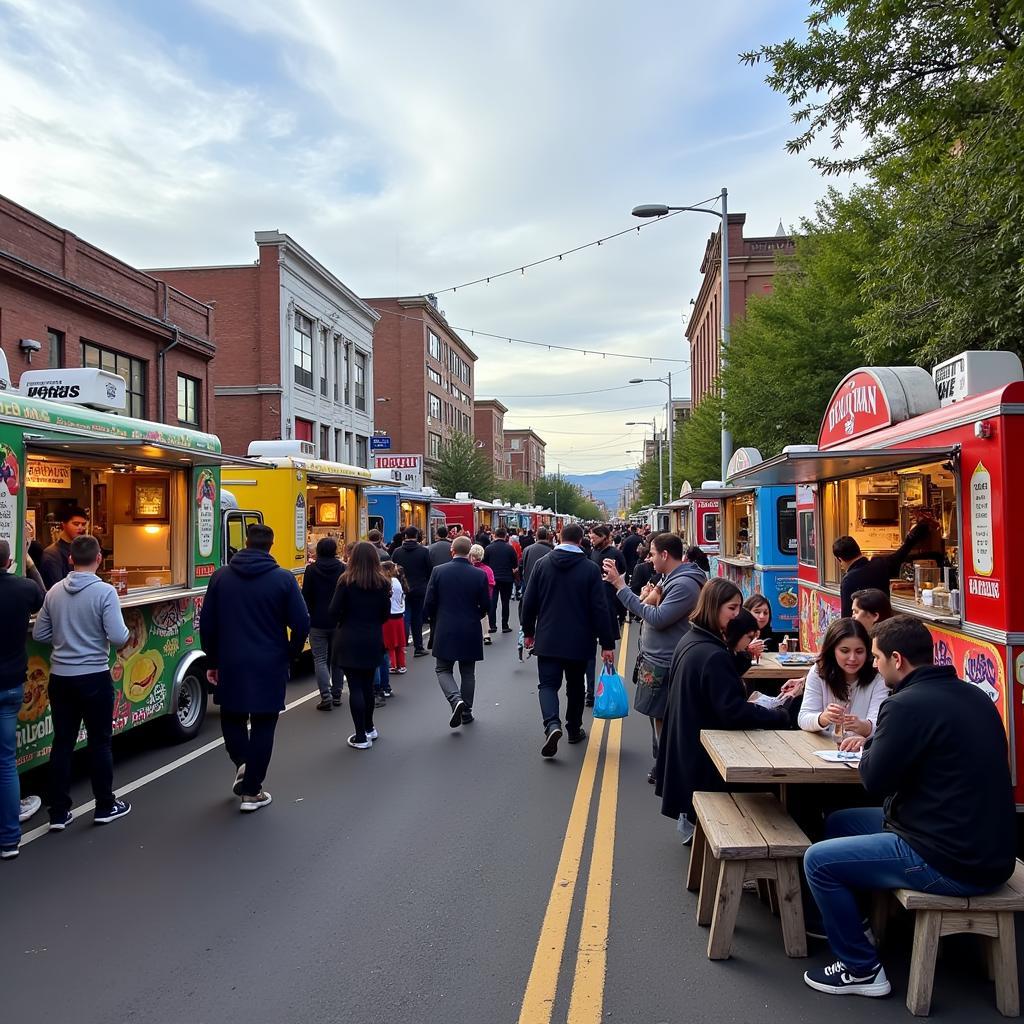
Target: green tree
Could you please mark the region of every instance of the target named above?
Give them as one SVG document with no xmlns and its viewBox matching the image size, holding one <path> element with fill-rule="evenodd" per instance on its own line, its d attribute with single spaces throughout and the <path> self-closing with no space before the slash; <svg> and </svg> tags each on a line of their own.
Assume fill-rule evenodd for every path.
<svg viewBox="0 0 1024 1024">
<path fill-rule="evenodd" d="M 801 132 L 787 144 L 791 153 L 802 153 L 825 136 L 834 152 L 811 161 L 827 174 L 864 171 L 880 202 L 889 206 L 894 228 L 879 246 L 878 260 L 865 268 L 860 287 L 868 308 L 856 319 L 862 349 L 874 361 L 893 361 L 894 349 L 909 347 L 918 361 L 926 363 L 967 348 L 999 348 L 1024 353 L 1024 177 L 1019 166 L 1024 133 L 1024 67 L 1020 49 L 1024 12 L 1021 0 L 961 0 L 951 3 L 923 3 L 918 0 L 813 0 L 806 39 L 767 45 L 741 56 L 745 62 L 770 64 L 767 84 L 788 98 Z M 850 151 L 860 134 L 866 142 L 861 152 Z"/>
<path fill-rule="evenodd" d="M 458 492 L 467 492 L 473 496 L 488 501 L 495 496 L 493 492 L 494 485 L 492 465 L 490 460 L 481 449 L 477 448 L 473 437 L 464 433 L 454 433 L 443 442 L 438 459 L 432 471 L 433 486 L 444 496 L 452 497 Z"/>
<path fill-rule="evenodd" d="M 504 502 L 514 504 L 528 505 L 533 503 L 533 493 L 531 488 L 526 484 L 520 481 L 511 480 L 495 479 L 493 488 L 494 494 Z"/>
<path fill-rule="evenodd" d="M 584 510 L 591 510 L 596 507 L 583 493 L 580 487 L 560 476 L 548 474 L 538 479 L 534 485 L 534 502 L 552 510 L 584 518 L 597 518 L 597 515 L 584 515 Z"/>
<path fill-rule="evenodd" d="M 717 394 L 710 394 L 700 402 L 687 421 L 684 429 L 677 431 L 679 454 L 675 460 L 674 475 L 677 482 L 689 480 L 694 487 L 699 487 L 704 480 L 720 480 L 721 446 L 721 402 Z"/>
</svg>

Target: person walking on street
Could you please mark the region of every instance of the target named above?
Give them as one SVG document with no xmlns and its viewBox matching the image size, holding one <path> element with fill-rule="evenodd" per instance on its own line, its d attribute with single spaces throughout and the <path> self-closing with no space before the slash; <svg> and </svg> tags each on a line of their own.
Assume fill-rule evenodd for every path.
<svg viewBox="0 0 1024 1024">
<path fill-rule="evenodd" d="M 451 708 L 450 727 L 454 729 L 473 720 L 476 662 L 483 660 L 483 647 L 480 623 L 490 606 L 486 576 L 469 562 L 470 547 L 469 538 L 458 538 L 453 545 L 453 558 L 451 562 L 436 569 L 430 580 L 424 603 L 425 614 L 432 623 L 432 648 L 435 659 L 438 683 Z M 457 687 L 454 675 L 455 663 L 459 668 L 460 679 Z"/>
<path fill-rule="evenodd" d="M 0 859 L 12 859 L 18 856 L 21 832 L 22 803 L 16 761 L 17 719 L 22 707 L 28 662 L 25 640 L 28 633 L 30 617 L 41 609 L 45 595 L 44 587 L 31 579 L 17 576 L 9 571 L 11 565 L 10 546 L 8 540 L 0 539 Z M 39 800 L 36 796 L 33 811 L 39 808 Z"/>
<path fill-rule="evenodd" d="M 611 532 L 608 526 L 599 524 L 590 529 L 591 549 L 588 556 L 600 568 L 603 578 L 605 560 L 612 559 L 618 574 L 625 575 L 626 565 L 623 555 L 611 542 Z M 625 619 L 625 608 L 617 601 L 615 587 L 609 582 L 605 582 L 603 588 L 615 638 L 617 642 L 621 634 L 621 628 Z M 587 665 L 586 676 L 586 706 L 592 707 L 594 702 L 596 671 L 596 658 L 593 653 Z"/>
<path fill-rule="evenodd" d="M 362 750 L 369 749 L 380 734 L 374 725 L 374 681 L 384 656 L 384 628 L 390 617 L 392 605 L 392 584 L 370 542 L 361 542 L 356 544 L 350 561 L 340 579 L 330 606 L 330 616 L 337 625 L 333 640 L 332 658 L 335 674 L 344 672 L 349 684 L 349 701 L 355 732 L 347 740 L 348 746 Z"/>
<path fill-rule="evenodd" d="M 279 565 L 270 553 L 275 535 L 269 526 L 253 523 L 247 527 L 245 548 L 211 576 L 200 616 L 201 643 L 207 656 L 207 678 L 219 708 L 226 751 L 237 769 L 232 790 L 240 799 L 240 810 L 249 813 L 271 804 L 272 796 L 263 786 L 271 759 L 277 722 L 284 705 L 291 662 L 301 654 L 310 628 L 310 617 L 294 575 Z"/>
<path fill-rule="evenodd" d="M 509 534 L 508 542 L 515 552 L 517 559 L 517 567 L 513 575 L 513 590 L 512 599 L 517 602 L 521 600 L 522 586 L 521 566 L 522 560 L 523 550 L 517 529 L 512 529 Z"/>
<path fill-rule="evenodd" d="M 507 541 L 507 531 L 502 527 L 495 531 L 494 540 L 485 548 L 484 563 L 490 567 L 494 575 L 495 587 L 489 611 L 489 633 L 497 633 L 497 615 L 499 598 L 501 603 L 501 614 L 502 633 L 512 633 L 509 623 L 511 594 L 513 590 L 515 573 L 518 566 L 518 558 L 514 549 Z"/>
<path fill-rule="evenodd" d="M 578 743 L 587 737 L 582 724 L 584 703 L 586 666 L 594 651 L 596 642 L 601 644 L 603 660 L 610 663 L 614 658 L 615 635 L 609 614 L 600 569 L 584 556 L 581 546 L 583 528 L 573 523 L 562 529 L 563 542 L 551 553 L 537 562 L 532 569 L 521 607 L 522 622 L 526 645 L 534 648 L 538 666 L 538 691 L 546 738 L 540 754 L 546 758 L 554 757 L 562 733 L 559 694 L 564 674 L 566 684 L 566 725 L 569 743 Z"/>
<path fill-rule="evenodd" d="M 433 566 L 430 553 L 418 540 L 418 529 L 414 526 L 408 526 L 405 531 L 403 543 L 392 553 L 393 560 L 403 569 L 409 589 L 406 600 L 414 648 L 414 657 L 426 656 L 423 639 L 423 603 Z"/>
<path fill-rule="evenodd" d="M 70 546 L 74 539 L 85 534 L 88 524 L 88 516 L 84 509 L 77 507 L 66 507 L 59 514 L 61 529 L 56 540 L 43 550 L 38 567 L 45 585 L 48 590 L 65 578 L 73 571 L 70 557 Z"/>
<path fill-rule="evenodd" d="M 317 710 L 330 711 L 333 706 L 341 706 L 342 677 L 332 678 L 330 664 L 330 642 L 333 630 L 328 611 L 339 578 L 344 568 L 343 564 L 337 557 L 337 543 L 333 538 L 325 537 L 316 542 L 316 560 L 305 568 L 301 590 L 310 616 L 309 636 L 320 700 L 316 706 Z"/>
<path fill-rule="evenodd" d="M 605 580 L 615 589 L 617 599 L 625 609 L 642 620 L 637 667 L 634 676 L 637 684 L 634 706 L 639 713 L 649 717 L 652 723 L 653 755 L 657 760 L 658 743 L 668 698 L 668 676 L 676 646 L 689 629 L 689 618 L 696 605 L 707 578 L 699 567 L 683 561 L 683 542 L 676 534 L 663 533 L 654 537 L 651 543 L 653 571 L 661 577 L 661 583 L 638 596 L 631 590 L 611 559 L 604 561 Z M 653 766 L 647 777 L 650 784 L 656 782 Z M 647 602 L 653 589 L 656 603 Z"/>
<path fill-rule="evenodd" d="M 389 673 L 402 674 L 407 673 L 406 658 L 405 607 L 406 599 L 406 586 L 402 578 L 400 567 L 391 561 L 382 564 L 385 574 L 389 577 L 391 590 L 390 599 L 390 615 L 384 626 L 384 644 L 388 659 Z M 383 689 L 385 694 L 390 695 L 391 688 L 389 682 Z"/>
<path fill-rule="evenodd" d="M 539 527 L 535 542 L 530 544 L 524 552 L 521 568 L 522 574 L 522 583 L 524 591 L 528 584 L 531 573 L 536 564 L 544 557 L 550 554 L 554 548 L 550 538 L 549 530 L 545 527 Z"/>
<path fill-rule="evenodd" d="M 629 583 L 629 578 L 638 561 L 638 552 L 643 543 L 638 527 L 633 525 L 621 544 L 621 550 L 626 566 L 626 582 Z"/>
<path fill-rule="evenodd" d="M 473 544 L 469 550 L 469 560 L 474 567 L 483 573 L 487 581 L 488 589 L 488 616 L 490 612 L 490 604 L 495 592 L 495 581 L 493 572 L 490 567 L 484 564 L 484 550 L 479 544 Z M 483 633 L 483 643 L 488 646 L 492 645 L 492 639 L 487 631 L 487 627 L 482 618 L 481 625 Z"/>
<path fill-rule="evenodd" d="M 449 538 L 449 531 L 447 525 L 439 525 L 436 530 L 437 540 L 428 547 L 432 566 L 436 567 L 451 561 L 452 555 L 451 546 L 453 542 Z"/>
<path fill-rule="evenodd" d="M 53 728 L 53 743 L 50 756 L 51 794 L 49 809 L 51 831 L 63 831 L 73 820 L 70 791 L 72 756 L 83 720 L 87 731 L 92 787 L 96 805 L 93 822 L 104 825 L 130 813 L 131 804 L 114 796 L 111 744 L 114 688 L 109 666 L 110 647 L 123 648 L 130 638 L 115 589 L 96 575 L 103 557 L 98 540 L 90 535 L 79 535 L 70 543 L 69 553 L 73 571 L 49 590 L 35 623 L 32 635 L 36 641 L 52 644 L 48 690 Z"/>
</svg>

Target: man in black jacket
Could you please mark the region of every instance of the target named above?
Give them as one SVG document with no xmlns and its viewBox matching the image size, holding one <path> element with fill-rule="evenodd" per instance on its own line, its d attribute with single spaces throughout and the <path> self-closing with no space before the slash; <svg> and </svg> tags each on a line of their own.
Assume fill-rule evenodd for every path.
<svg viewBox="0 0 1024 1024">
<path fill-rule="evenodd" d="M 625 575 L 626 563 L 621 551 L 611 543 L 611 529 L 605 525 L 597 525 L 590 529 L 591 548 L 587 555 L 598 567 L 604 576 L 603 564 L 605 559 L 611 559 L 615 564 L 616 573 Z M 625 609 L 618 601 L 615 586 L 605 580 L 603 588 L 614 634 L 617 642 L 621 634 L 621 628 L 625 620 Z M 586 668 L 586 706 L 591 707 L 594 702 L 596 675 L 596 659 L 592 654 Z"/>
<path fill-rule="evenodd" d="M 859 773 L 868 793 L 885 799 L 884 807 L 841 810 L 827 818 L 825 841 L 811 846 L 805 856 L 806 877 L 821 913 L 837 963 L 804 973 L 809 987 L 831 994 L 885 995 L 891 988 L 873 945 L 865 936 L 855 892 L 904 887 L 944 896 L 969 897 L 994 890 L 1014 872 L 1016 825 L 1005 729 L 985 690 L 959 680 L 954 667 L 933 665 L 933 638 L 922 622 L 901 614 L 874 627 L 872 650 L 879 672 L 892 692 L 881 706 L 874 732 L 865 743 Z"/>
<path fill-rule="evenodd" d="M 888 594 L 890 590 L 890 582 L 900 572 L 900 567 L 920 541 L 928 536 L 928 526 L 918 522 L 909 532 L 902 546 L 895 552 L 889 555 L 877 555 L 869 559 L 864 556 L 856 539 L 851 536 L 838 537 L 833 543 L 833 554 L 845 572 L 841 585 L 841 616 L 852 617 L 852 597 L 857 591 L 865 589 L 878 589 Z"/>
<path fill-rule="evenodd" d="M 545 742 L 541 751 L 543 758 L 554 757 L 562 732 L 559 696 L 563 673 L 566 681 L 566 725 L 569 743 L 578 743 L 587 736 L 582 726 L 587 660 L 592 658 L 596 643 L 600 642 L 604 661 L 614 660 L 615 636 L 607 607 L 600 570 L 584 555 L 580 545 L 583 535 L 582 527 L 571 523 L 562 530 L 563 542 L 550 554 L 538 561 L 532 569 L 521 606 L 522 624 L 527 645 L 535 648 L 539 679 L 538 690 L 545 731 Z"/>
<path fill-rule="evenodd" d="M 414 646 L 414 657 L 426 656 L 423 640 L 423 603 L 433 566 L 429 550 L 418 541 L 418 529 L 414 526 L 408 526 L 404 532 L 404 542 L 393 553 L 392 560 L 404 570 L 409 591 L 406 597 L 406 604 L 409 614 Z"/>
<path fill-rule="evenodd" d="M 540 560 L 550 554 L 554 547 L 549 538 L 549 533 L 546 527 L 540 527 L 537 533 L 536 540 L 525 549 L 521 565 L 522 581 L 524 592 L 533 569 Z"/>
<path fill-rule="evenodd" d="M 637 562 L 639 549 L 643 543 L 639 531 L 638 527 L 634 525 L 630 529 L 630 531 L 621 544 L 620 549 L 626 564 L 626 579 L 627 583 Z"/>
<path fill-rule="evenodd" d="M 483 562 L 491 568 L 495 579 L 495 587 L 490 599 L 489 620 L 489 633 L 496 633 L 498 600 L 500 596 L 502 608 L 502 633 L 512 633 L 509 625 L 510 605 L 515 573 L 518 566 L 518 555 L 507 539 L 507 531 L 502 527 L 495 531 L 494 539 L 485 549 Z"/>
<path fill-rule="evenodd" d="M 452 541 L 449 537 L 449 531 L 447 525 L 439 525 L 436 530 L 437 540 L 429 546 L 428 550 L 430 555 L 432 566 L 436 567 L 452 561 Z"/>
</svg>

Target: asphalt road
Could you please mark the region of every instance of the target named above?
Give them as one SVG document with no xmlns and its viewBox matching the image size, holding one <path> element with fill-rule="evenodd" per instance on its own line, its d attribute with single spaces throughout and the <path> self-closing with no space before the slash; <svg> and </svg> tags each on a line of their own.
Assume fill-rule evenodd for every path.
<svg viewBox="0 0 1024 1024">
<path fill-rule="evenodd" d="M 268 785 L 275 802 L 253 815 L 241 815 L 230 791 L 234 771 L 221 746 L 135 789 L 130 817 L 101 829 L 85 815 L 62 834 L 45 834 L 25 846 L 20 859 L 0 865 L 0 988 L 4 1022 L 255 1024 L 265 1022 L 386 1022 L 392 1024 L 566 1021 L 572 1000 L 573 1024 L 602 1020 L 641 1024 L 690 1020 L 738 1021 L 903 1020 L 909 939 L 897 933 L 884 958 L 895 988 L 889 1000 L 830 999 L 803 986 L 801 972 L 828 952 L 813 942 L 809 962 L 785 958 L 778 924 L 752 894 L 745 895 L 730 962 L 706 960 L 707 932 L 694 923 L 695 898 L 683 889 L 687 856 L 670 821 L 661 817 L 646 776 L 651 760 L 648 722 L 633 714 L 621 724 L 592 730 L 608 748 L 564 745 L 555 761 L 542 761 L 535 665 L 516 661 L 514 636 L 498 636 L 479 672 L 475 724 L 453 732 L 429 659 L 411 660 L 408 675 L 393 678 L 397 696 L 376 716 L 381 738 L 368 753 L 344 746 L 352 727 L 347 705 L 326 714 L 303 702 L 281 717 Z M 940 964 L 932 1015 L 945 1020 L 1000 1020 L 974 944 L 953 938 Z M 188 746 L 161 746 L 142 730 L 115 746 L 118 787 L 157 772 L 219 737 L 214 709 L 200 737 Z M 290 684 L 289 702 L 314 690 L 307 676 Z M 76 784 L 76 805 L 90 798 L 84 775 Z"/>
</svg>

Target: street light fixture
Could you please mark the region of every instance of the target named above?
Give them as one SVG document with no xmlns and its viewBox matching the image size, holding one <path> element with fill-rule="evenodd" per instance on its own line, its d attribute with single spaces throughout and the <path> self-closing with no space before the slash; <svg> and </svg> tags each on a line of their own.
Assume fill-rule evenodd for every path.
<svg viewBox="0 0 1024 1024">
<path fill-rule="evenodd" d="M 662 449 L 661 436 L 657 430 L 656 419 L 649 421 L 627 421 L 626 425 L 631 426 L 645 426 L 650 425 L 652 428 L 652 439 L 656 441 L 657 447 L 659 478 L 659 506 L 664 504 L 663 472 L 662 463 Z"/>
<path fill-rule="evenodd" d="M 666 384 L 668 388 L 667 421 L 667 439 L 669 451 L 668 456 L 669 482 L 669 490 L 670 498 L 674 498 L 674 418 L 672 404 L 672 375 L 671 370 L 666 377 L 652 378 L 631 378 L 627 383 L 634 384 L 649 382 L 658 382 Z"/>
<path fill-rule="evenodd" d="M 668 213 L 685 211 L 706 213 L 719 218 L 722 222 L 720 262 L 721 270 L 721 364 L 723 371 L 726 365 L 730 334 L 728 224 L 727 189 L 723 187 L 720 194 L 721 210 L 717 211 L 703 206 L 672 206 L 657 204 L 647 204 L 634 207 L 632 213 L 635 217 L 646 218 L 666 216 Z M 725 481 L 729 462 L 732 454 L 732 437 L 726 426 L 725 412 L 723 407 L 721 434 L 721 479 Z"/>
</svg>

